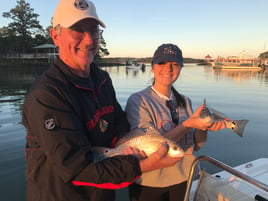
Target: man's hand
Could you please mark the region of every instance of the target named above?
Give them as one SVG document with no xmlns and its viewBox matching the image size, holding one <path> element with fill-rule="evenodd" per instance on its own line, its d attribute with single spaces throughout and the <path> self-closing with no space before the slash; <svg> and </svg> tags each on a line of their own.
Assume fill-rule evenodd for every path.
<svg viewBox="0 0 268 201">
<path fill-rule="evenodd" d="M 142 172 L 145 172 L 153 170 L 167 167 L 175 165 L 178 161 L 182 160 L 182 157 L 169 157 L 167 153 L 169 148 L 166 142 L 164 142 L 160 144 L 158 150 L 150 155 L 146 158 L 140 161 L 140 167 Z"/>
<path fill-rule="evenodd" d="M 128 147 L 125 151 L 124 149 L 124 154 L 127 155 L 133 155 L 139 159 L 141 160 L 142 159 L 147 158 L 147 157 L 146 153 L 142 150 L 140 150 L 134 147 Z"/>
</svg>

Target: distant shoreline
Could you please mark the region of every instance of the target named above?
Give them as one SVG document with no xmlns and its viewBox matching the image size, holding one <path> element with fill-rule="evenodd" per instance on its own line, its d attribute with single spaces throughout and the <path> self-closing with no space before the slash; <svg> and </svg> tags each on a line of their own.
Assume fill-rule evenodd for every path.
<svg viewBox="0 0 268 201">
<path fill-rule="evenodd" d="M 23 66 L 33 67 L 40 66 L 47 67 L 52 63 L 47 60 L 48 59 L 36 60 L 38 61 L 31 59 L 2 59 L 4 58 L 0 59 L 0 68 L 11 67 L 16 67 Z M 103 58 L 99 61 L 94 62 L 99 66 L 101 67 L 103 66 L 107 67 L 120 66 L 125 66 L 127 60 L 132 60 L 136 58 L 116 57 L 118 58 Z M 184 58 L 184 63 L 204 63 L 204 60 L 200 59 Z M 150 64 L 151 62 L 151 58 L 138 58 L 140 59 L 136 59 L 139 63 L 144 64 Z"/>
</svg>

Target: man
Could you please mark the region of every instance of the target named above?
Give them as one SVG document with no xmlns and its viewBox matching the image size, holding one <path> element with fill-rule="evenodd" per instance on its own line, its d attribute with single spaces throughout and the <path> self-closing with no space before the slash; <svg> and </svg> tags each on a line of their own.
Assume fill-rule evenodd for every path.
<svg viewBox="0 0 268 201">
<path fill-rule="evenodd" d="M 92 2 L 85 0 L 60 0 L 53 18 L 53 27 L 50 33 L 55 45 L 58 46 L 59 56 L 54 63 L 33 85 L 25 101 L 23 108 L 23 123 L 27 130 L 26 155 L 27 168 L 26 172 L 27 188 L 27 201 L 87 201 L 114 200 L 114 189 L 125 187 L 134 182 L 144 172 L 175 164 L 181 158 L 170 158 L 166 156 L 167 148 L 163 143 L 156 152 L 147 157 L 143 152 L 131 147 L 125 152 L 129 155 L 112 157 L 94 164 L 90 148 L 96 146 L 110 147 L 114 140 L 128 130 L 129 126 L 124 113 L 116 99 L 115 92 L 110 77 L 106 72 L 101 70 L 93 63 L 93 59 L 98 49 L 99 41 L 99 25 L 105 27 L 104 23 L 98 18 L 95 7 Z"/>
</svg>

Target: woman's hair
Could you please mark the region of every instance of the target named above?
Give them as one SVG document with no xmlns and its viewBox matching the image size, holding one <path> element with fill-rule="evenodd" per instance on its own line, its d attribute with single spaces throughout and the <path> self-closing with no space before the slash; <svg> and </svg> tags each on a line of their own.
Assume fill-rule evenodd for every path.
<svg viewBox="0 0 268 201">
<path fill-rule="evenodd" d="M 186 102 L 184 96 L 180 95 L 178 91 L 172 86 L 171 89 L 176 99 L 178 106 L 184 107 L 185 109 L 186 105 Z"/>
</svg>

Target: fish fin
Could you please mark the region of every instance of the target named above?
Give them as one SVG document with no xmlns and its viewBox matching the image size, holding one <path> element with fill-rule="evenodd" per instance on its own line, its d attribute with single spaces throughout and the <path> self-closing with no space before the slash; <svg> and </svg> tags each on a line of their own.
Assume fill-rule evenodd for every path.
<svg viewBox="0 0 268 201">
<path fill-rule="evenodd" d="M 223 119 L 226 119 L 227 117 L 224 113 L 220 112 L 213 108 L 209 107 L 210 111 L 214 114 L 212 115 L 215 115 Z"/>
<path fill-rule="evenodd" d="M 146 129 L 145 133 L 146 131 L 146 134 L 150 134 L 161 135 L 161 134 L 158 129 L 154 126 L 150 124 L 151 125 L 149 125 L 144 129 Z"/>
<path fill-rule="evenodd" d="M 206 102 L 206 98 L 204 98 L 203 104 L 205 108 L 207 106 Z"/>
<path fill-rule="evenodd" d="M 126 142 L 130 140 L 131 140 L 136 137 L 140 137 L 142 135 L 161 135 L 159 131 L 156 127 L 151 124 L 147 124 L 137 128 L 136 128 L 132 130 L 124 135 L 115 143 L 115 147 L 117 147 Z"/>
<path fill-rule="evenodd" d="M 231 122 L 233 126 L 229 129 L 232 129 L 233 133 L 234 132 L 241 137 L 243 137 L 243 135 L 244 129 L 246 125 L 249 121 L 250 120 L 235 120 L 231 121 Z"/>
<path fill-rule="evenodd" d="M 206 104 L 206 98 L 204 98 L 204 104 L 203 102 L 204 107 L 208 109 L 210 113 L 224 119 L 228 117 L 224 114 L 225 113 L 220 112 L 215 109 L 211 107 Z"/>
</svg>

